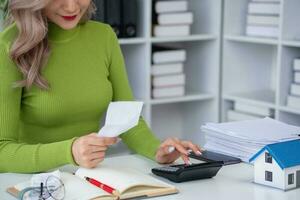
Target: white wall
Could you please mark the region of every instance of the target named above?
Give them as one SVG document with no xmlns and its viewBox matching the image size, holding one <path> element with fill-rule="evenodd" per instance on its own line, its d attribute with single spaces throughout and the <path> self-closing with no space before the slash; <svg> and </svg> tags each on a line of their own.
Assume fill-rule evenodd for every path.
<svg viewBox="0 0 300 200">
<path fill-rule="evenodd" d="M 265 163 L 265 152 L 267 151 L 265 151 L 259 155 L 256 159 L 254 165 L 254 173 L 255 173 L 254 177 L 254 181 L 257 183 L 267 185 L 273 187 L 284 189 L 285 187 L 285 185 L 284 172 L 273 158 L 272 163 Z M 265 171 L 269 171 L 273 173 L 273 180 L 272 182 L 266 181 L 265 180 Z"/>
<path fill-rule="evenodd" d="M 296 187 L 296 180 L 297 182 L 296 177 L 297 179 L 296 175 L 296 171 L 300 170 L 300 166 L 295 166 L 297 167 L 291 167 L 284 170 L 285 176 L 285 189 L 288 190 Z M 288 174 L 292 174 L 290 173 L 294 173 L 294 184 L 288 185 Z"/>
</svg>

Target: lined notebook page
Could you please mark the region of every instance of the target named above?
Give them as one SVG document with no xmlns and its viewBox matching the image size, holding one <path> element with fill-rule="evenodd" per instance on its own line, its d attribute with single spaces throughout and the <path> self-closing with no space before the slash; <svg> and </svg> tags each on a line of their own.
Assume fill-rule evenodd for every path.
<svg viewBox="0 0 300 200">
<path fill-rule="evenodd" d="M 134 186 L 142 185 L 147 186 L 167 188 L 168 187 L 173 187 L 173 186 L 165 183 L 148 175 L 146 175 L 135 170 L 134 170 L 127 168 L 116 167 L 101 165 L 97 168 L 91 169 L 79 168 L 81 169 L 77 170 L 76 175 L 82 178 L 86 176 L 93 178 L 118 190 L 118 191 L 122 193 L 127 189 Z"/>
<path fill-rule="evenodd" d="M 62 177 L 65 187 L 65 198 L 63 199 L 92 199 L 96 197 L 102 196 L 106 196 L 106 195 L 110 196 L 110 194 L 109 194 L 95 186 L 91 184 L 85 180 L 83 180 L 76 176 L 68 173 L 62 173 Z"/>
</svg>

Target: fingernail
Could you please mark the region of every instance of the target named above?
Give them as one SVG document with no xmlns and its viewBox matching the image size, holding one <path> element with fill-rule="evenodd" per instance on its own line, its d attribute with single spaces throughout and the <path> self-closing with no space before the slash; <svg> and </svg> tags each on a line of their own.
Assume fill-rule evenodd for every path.
<svg viewBox="0 0 300 200">
<path fill-rule="evenodd" d="M 202 155 L 202 153 L 200 151 L 196 151 L 197 156 L 198 155 Z"/>
<path fill-rule="evenodd" d="M 188 154 L 191 154 L 192 152 L 192 150 L 190 148 L 188 151 Z"/>
<path fill-rule="evenodd" d="M 168 148 L 168 152 L 171 153 L 175 150 L 175 147 L 173 146 L 169 146 Z"/>
</svg>

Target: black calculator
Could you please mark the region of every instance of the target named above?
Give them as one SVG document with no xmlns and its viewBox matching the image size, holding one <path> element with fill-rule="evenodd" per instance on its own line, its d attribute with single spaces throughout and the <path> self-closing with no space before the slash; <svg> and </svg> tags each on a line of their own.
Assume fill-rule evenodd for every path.
<svg viewBox="0 0 300 200">
<path fill-rule="evenodd" d="M 192 158 L 199 160 L 210 162 L 215 161 L 223 161 L 224 165 L 226 165 L 237 164 L 241 162 L 241 159 L 227 155 L 211 151 L 205 150 L 207 151 L 203 151 L 201 155 L 197 155 L 192 152 L 190 153 L 189 157 Z"/>
<path fill-rule="evenodd" d="M 219 170 L 223 165 L 223 161 L 219 161 L 215 162 L 201 163 L 188 165 L 184 164 L 173 165 L 154 168 L 152 169 L 152 173 L 156 175 L 161 176 L 170 180 L 174 182 L 182 182 L 200 179 L 203 179 L 210 178 L 216 175 Z"/>
</svg>

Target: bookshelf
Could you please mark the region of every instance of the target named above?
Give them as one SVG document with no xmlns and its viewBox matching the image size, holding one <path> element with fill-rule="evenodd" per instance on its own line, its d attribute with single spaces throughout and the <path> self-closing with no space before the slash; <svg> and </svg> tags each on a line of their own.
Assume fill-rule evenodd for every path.
<svg viewBox="0 0 300 200">
<path fill-rule="evenodd" d="M 221 100 L 222 109 L 221 110 L 221 120 L 226 122 L 226 114 L 229 109 L 232 109 L 235 102 L 242 102 L 268 108 L 274 112 L 274 118 L 281 121 L 295 125 L 300 126 L 300 110 L 295 108 L 287 107 L 287 96 L 290 90 L 290 85 L 293 81 L 293 59 L 300 56 L 300 27 L 296 25 L 295 19 L 299 14 L 300 1 L 296 0 L 281 0 L 280 5 L 280 19 L 279 28 L 280 32 L 278 38 L 251 37 L 245 35 L 247 11 L 249 0 L 224 0 L 223 36 L 222 49 L 223 54 L 222 61 L 222 77 Z"/>
<path fill-rule="evenodd" d="M 132 39 L 120 39 L 120 43 L 125 59 L 129 80 L 133 90 L 136 99 L 144 101 L 144 106 L 143 115 L 148 124 L 160 139 L 164 139 L 168 137 L 175 137 L 192 140 L 199 140 L 200 126 L 206 122 L 211 121 L 215 122 L 219 121 L 219 117 L 220 59 L 221 31 L 222 0 L 188 0 L 189 6 L 189 10 L 194 13 L 194 22 L 191 28 L 191 36 L 175 37 L 153 37 L 151 32 L 152 30 L 152 5 L 155 1 L 143 0 L 138 0 L 139 15 L 138 20 L 140 27 L 138 31 L 138 38 Z M 151 96 L 151 75 L 152 45 L 164 44 L 183 48 L 187 50 L 187 60 L 184 65 L 184 72 L 186 75 L 186 95 L 182 97 L 154 99 Z"/>
</svg>

